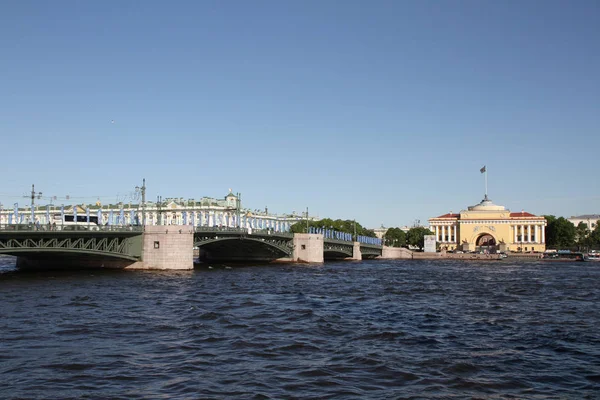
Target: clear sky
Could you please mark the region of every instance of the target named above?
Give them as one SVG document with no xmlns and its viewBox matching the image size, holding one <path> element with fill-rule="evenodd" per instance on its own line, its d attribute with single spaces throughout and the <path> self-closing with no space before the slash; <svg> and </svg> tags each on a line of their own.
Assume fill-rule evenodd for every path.
<svg viewBox="0 0 600 400">
<path fill-rule="evenodd" d="M 13 203 L 27 204 L 32 182 L 46 196 L 70 197 L 78 202 L 112 202 L 126 197 L 146 178 L 148 197 L 224 197 L 230 188 L 242 194 L 245 207 L 282 213 L 307 209 L 321 217 L 355 219 L 367 227 L 407 225 L 478 203 L 485 193 L 481 166 L 487 165 L 490 199 L 513 210 L 566 216 L 600 212 L 600 2 L 580 0 L 332 1 L 325 0 L 281 1 L 18 1 L 0 3 L 0 126 L 2 157 L 0 201 L 11 209 Z"/>
</svg>

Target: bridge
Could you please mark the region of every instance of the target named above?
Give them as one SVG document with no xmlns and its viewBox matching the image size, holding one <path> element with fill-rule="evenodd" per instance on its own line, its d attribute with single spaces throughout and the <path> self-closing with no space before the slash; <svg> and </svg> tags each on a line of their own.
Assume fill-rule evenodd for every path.
<svg viewBox="0 0 600 400">
<path fill-rule="evenodd" d="M 194 235 L 194 247 L 198 249 L 200 258 L 214 260 L 259 260 L 265 261 L 294 259 L 294 250 L 306 250 L 306 244 L 299 243 L 295 244 L 294 239 L 303 234 L 297 234 L 286 232 L 277 232 L 266 229 L 254 229 L 223 227 L 196 227 Z M 373 258 L 382 255 L 382 246 L 374 244 L 361 243 L 357 246 L 353 240 L 345 240 L 329 238 L 322 235 L 313 235 L 318 240 L 322 237 L 322 247 L 323 259 L 352 259 Z"/>
<path fill-rule="evenodd" d="M 142 260 L 142 242 L 143 230 L 141 226 L 96 226 L 93 230 L 86 226 L 60 226 L 56 227 L 13 224 L 0 226 L 0 254 L 12 255 L 18 257 L 18 266 L 22 267 L 42 265 L 62 265 L 72 263 L 82 266 L 112 266 L 117 267 L 126 265 Z"/>
<path fill-rule="evenodd" d="M 63 226 L 10 224 L 0 226 L 0 254 L 18 256 L 17 266 L 21 267 L 56 266 L 96 266 L 120 268 L 165 269 L 190 269 L 193 265 L 193 249 L 197 248 L 200 260 L 215 261 L 243 261 L 252 260 L 261 261 L 322 262 L 327 259 L 357 259 L 381 257 L 383 246 L 329 237 L 319 234 L 295 234 L 287 232 L 278 232 L 268 229 L 258 229 L 219 227 L 198 227 L 175 225 L 143 226 L 92 225 L 88 224 Z"/>
</svg>

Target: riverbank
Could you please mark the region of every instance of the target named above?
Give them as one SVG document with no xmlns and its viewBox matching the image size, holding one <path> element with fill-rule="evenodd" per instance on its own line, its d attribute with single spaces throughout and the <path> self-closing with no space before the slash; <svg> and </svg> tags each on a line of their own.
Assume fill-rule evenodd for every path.
<svg viewBox="0 0 600 400">
<path fill-rule="evenodd" d="M 467 253 L 448 253 L 442 252 L 436 253 L 416 252 L 412 252 L 412 259 L 434 260 L 435 259 L 447 259 L 470 260 L 500 260 L 501 258 L 500 254 L 489 254 Z"/>
</svg>

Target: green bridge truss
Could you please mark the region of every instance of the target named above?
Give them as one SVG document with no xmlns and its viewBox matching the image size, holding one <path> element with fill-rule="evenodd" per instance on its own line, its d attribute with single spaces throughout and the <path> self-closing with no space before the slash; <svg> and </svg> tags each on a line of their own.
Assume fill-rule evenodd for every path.
<svg viewBox="0 0 600 400">
<path fill-rule="evenodd" d="M 331 239 L 324 239 L 324 243 L 323 245 L 324 251 L 324 255 L 332 254 L 335 255 L 343 255 L 347 257 L 353 257 L 353 248 L 354 250 L 353 242 Z"/>
<path fill-rule="evenodd" d="M 28 225 L 7 225 L 0 227 L 0 254 L 7 254 L 16 256 L 39 255 L 43 253 L 62 254 L 81 254 L 124 259 L 134 261 L 140 261 L 142 254 L 142 232 L 141 227 L 95 227 L 91 229 L 81 226 L 60 227 L 52 229 L 41 229 Z"/>
<path fill-rule="evenodd" d="M 367 244 L 361 243 L 360 250 L 361 248 L 361 253 L 364 258 L 372 258 L 383 255 L 382 254 L 382 246 L 378 245 Z"/>
</svg>

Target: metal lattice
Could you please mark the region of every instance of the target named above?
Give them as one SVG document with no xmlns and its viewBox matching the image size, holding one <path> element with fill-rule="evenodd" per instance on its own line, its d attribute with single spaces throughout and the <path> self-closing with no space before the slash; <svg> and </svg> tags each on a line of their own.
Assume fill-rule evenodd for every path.
<svg viewBox="0 0 600 400">
<path fill-rule="evenodd" d="M 382 253 L 382 246 L 361 244 L 360 248 L 362 256 L 380 256 Z"/>
<path fill-rule="evenodd" d="M 323 245 L 324 253 L 331 252 L 343 254 L 349 257 L 353 257 L 353 249 L 354 247 L 352 243 L 349 244 L 348 242 L 329 239 L 325 239 Z"/>
<path fill-rule="evenodd" d="M 12 238 L 0 238 L 0 254 L 39 253 L 50 253 L 55 252 L 89 254 L 115 257 L 133 260 L 139 260 L 141 257 L 141 247 L 133 244 L 130 237 L 117 237 L 42 237 L 30 238 L 26 237 Z"/>
</svg>

